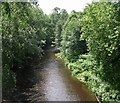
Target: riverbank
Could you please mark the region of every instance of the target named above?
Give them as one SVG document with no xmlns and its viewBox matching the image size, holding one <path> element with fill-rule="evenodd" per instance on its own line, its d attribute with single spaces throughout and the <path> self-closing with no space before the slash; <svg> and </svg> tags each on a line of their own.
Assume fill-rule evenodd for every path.
<svg viewBox="0 0 120 103">
<path fill-rule="evenodd" d="M 94 93 L 95 93 L 96 97 L 99 102 L 99 103 L 103 102 L 101 103 L 109 103 L 111 101 L 115 101 L 113 102 L 119 103 L 119 91 L 114 89 L 108 82 L 102 80 L 99 75 L 99 71 L 96 70 L 100 70 L 96 68 L 96 65 L 94 60 L 91 55 L 81 55 L 81 57 L 75 62 L 70 62 L 59 53 L 58 52 L 57 57 L 58 57 L 63 59 L 66 65 L 70 70 L 73 76 L 74 77 L 76 78 L 81 82 L 85 83 L 90 90 Z"/>
</svg>

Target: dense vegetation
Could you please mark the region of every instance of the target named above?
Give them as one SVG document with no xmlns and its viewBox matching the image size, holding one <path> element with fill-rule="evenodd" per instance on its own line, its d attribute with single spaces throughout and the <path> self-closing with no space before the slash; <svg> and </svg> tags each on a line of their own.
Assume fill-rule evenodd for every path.
<svg viewBox="0 0 120 103">
<path fill-rule="evenodd" d="M 62 58 L 64 58 L 65 61 L 68 66 L 72 71 L 73 75 L 75 76 L 82 81 L 86 83 L 91 90 L 103 101 L 119 101 L 120 103 L 120 96 L 119 98 L 120 92 L 120 81 L 119 83 L 120 77 L 120 3 L 104 2 L 95 2 L 90 5 L 86 6 L 83 13 L 71 13 L 68 18 L 64 26 L 63 25 L 62 35 L 61 48 L 61 52 L 60 54 Z"/>
<path fill-rule="evenodd" d="M 80 21 L 79 23 L 78 21 L 79 17 L 80 19 L 81 13 L 78 13 L 72 12 L 70 16 L 69 14 L 69 17 L 65 23 L 64 27 L 63 25 L 62 36 L 61 47 L 61 51 L 66 58 L 70 61 L 74 61 L 74 59 L 77 59 L 80 54 L 83 54 L 87 52 L 87 49 L 86 44 L 84 40 L 80 40 L 81 34 L 82 34 L 81 29 Z"/>
<path fill-rule="evenodd" d="M 25 71 L 32 61 L 37 58 L 41 58 L 44 53 L 44 49 L 45 45 L 53 43 L 60 49 L 60 53 L 57 55 L 63 58 L 66 64 L 72 72 L 72 74 L 83 82 L 87 84 L 90 89 L 103 101 L 116 101 L 120 102 L 120 81 L 119 83 L 120 75 L 120 68 L 119 70 L 120 64 L 120 2 L 116 3 L 110 2 L 95 2 L 91 4 L 87 5 L 83 12 L 78 12 L 72 11 L 69 15 L 65 9 L 61 9 L 57 7 L 53 9 L 52 14 L 48 15 L 44 14 L 42 10 L 38 8 L 37 4 L 31 3 L 16 3 L 14 2 L 10 3 L 2 3 L 2 41 L 3 45 L 2 47 L 3 51 L 2 55 L 3 61 L 3 94 L 10 94 L 14 89 L 16 85 L 16 77 L 19 71 Z"/>
<path fill-rule="evenodd" d="M 50 36 L 54 38 L 53 41 L 58 48 L 60 45 L 60 44 L 62 37 L 61 38 L 62 27 L 67 19 L 68 15 L 67 11 L 65 9 L 61 9 L 57 7 L 56 6 L 53 10 L 52 14 L 50 15 L 51 21 L 51 22 L 53 25 L 53 29 L 54 33 L 53 31 L 53 36 Z"/>
<path fill-rule="evenodd" d="M 16 77 L 20 71 L 24 71 L 30 66 L 31 62 L 32 61 L 37 57 L 41 58 L 43 53 L 43 49 L 42 49 L 48 37 L 49 31 L 50 33 L 52 29 L 50 28 L 51 27 L 47 28 L 50 24 L 50 20 L 48 16 L 44 14 L 42 10 L 38 8 L 38 6 L 32 3 L 33 4 L 27 3 L 17 3 L 13 2 L 9 3 L 5 2 L 7 3 L 2 3 L 2 41 L 3 45 L 2 47 L 3 51 L 2 55 L 3 67 L 3 91 L 3 95 L 5 94 L 9 94 L 14 90 L 16 82 Z"/>
</svg>

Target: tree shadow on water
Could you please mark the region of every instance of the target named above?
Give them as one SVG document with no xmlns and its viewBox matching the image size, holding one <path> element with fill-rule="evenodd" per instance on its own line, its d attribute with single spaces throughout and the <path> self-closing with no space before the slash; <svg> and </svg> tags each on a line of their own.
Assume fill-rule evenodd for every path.
<svg viewBox="0 0 120 103">
<path fill-rule="evenodd" d="M 16 88 L 14 92 L 13 90 L 13 92 L 8 99 L 5 100 L 9 101 L 6 103 L 18 103 L 18 102 L 22 103 L 26 102 L 24 103 L 28 102 L 29 103 L 34 100 L 34 102 L 36 98 L 41 98 L 42 94 L 43 96 L 42 91 L 39 83 L 38 87 L 37 84 L 41 81 L 42 83 L 42 76 L 38 75 L 40 76 L 38 78 L 36 74 L 36 69 L 38 68 L 34 68 L 30 67 L 28 69 L 28 65 L 26 68 L 19 70 L 16 74 Z M 39 86 L 39 91 L 38 89 Z M 39 71 L 40 73 L 40 70 Z"/>
</svg>

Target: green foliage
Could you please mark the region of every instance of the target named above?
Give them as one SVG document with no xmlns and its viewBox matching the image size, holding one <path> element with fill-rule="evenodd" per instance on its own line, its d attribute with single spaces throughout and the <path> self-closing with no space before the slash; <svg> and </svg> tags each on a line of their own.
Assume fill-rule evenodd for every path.
<svg viewBox="0 0 120 103">
<path fill-rule="evenodd" d="M 62 26 L 60 22 L 57 22 L 55 29 L 55 42 L 57 47 L 59 47 L 60 46 L 61 38 Z"/>
<path fill-rule="evenodd" d="M 72 13 L 69 17 L 64 26 L 63 27 L 62 35 L 61 48 L 62 53 L 69 59 L 67 60 L 73 60 L 79 57 L 77 56 L 80 54 L 81 54 L 85 53 L 87 50 L 86 45 L 84 40 L 80 40 L 81 32 L 82 34 L 81 30 L 81 26 L 79 22 L 78 23 L 79 14 L 75 13 Z"/>
<path fill-rule="evenodd" d="M 60 47 L 60 45 L 62 38 L 62 32 L 63 26 L 65 23 L 68 17 L 68 14 L 66 10 L 65 9 L 61 9 L 58 15 L 59 15 L 59 19 L 56 24 L 55 29 L 55 42 L 57 47 Z"/>
<path fill-rule="evenodd" d="M 72 72 L 73 76 L 74 76 L 79 79 L 83 82 L 87 84 L 90 89 L 99 97 L 101 101 L 109 102 L 110 101 L 120 102 L 120 97 L 119 99 L 120 91 L 120 84 L 119 79 L 120 81 L 120 68 L 119 70 L 120 64 L 120 2 L 116 3 L 110 2 L 94 2 L 94 3 L 87 5 L 83 13 L 77 14 L 74 11 L 72 15 L 69 15 L 69 17 L 66 22 L 62 30 L 62 35 L 61 50 L 60 57 L 64 58 L 65 62 L 68 67 Z M 87 52 L 86 47 L 87 46 L 80 45 L 86 42 L 87 45 L 89 53 L 87 54 L 83 54 Z M 82 50 L 84 51 L 86 52 L 82 52 Z"/>
<path fill-rule="evenodd" d="M 37 57 L 41 58 L 43 53 L 43 47 L 47 44 L 51 44 L 54 40 L 57 47 L 60 47 L 61 53 L 58 55 L 63 58 L 64 58 L 65 62 L 69 69 L 71 69 L 73 75 L 88 85 L 89 88 L 103 101 L 116 101 L 120 102 L 120 97 L 119 99 L 120 91 L 120 81 L 119 83 L 120 75 L 120 68 L 119 70 L 120 64 L 120 2 L 116 3 L 110 2 L 95 2 L 87 6 L 86 7 L 83 13 L 73 11 L 69 16 L 66 10 L 58 8 L 59 7 L 54 8 L 53 12 L 50 16 L 45 15 L 41 9 L 35 4 L 20 2 L 22 3 L 13 2 L 9 3 L 5 2 L 2 5 L 2 17 L 1 15 L 2 21 L 2 46 L 3 54 L 2 52 L 3 66 L 3 92 L 7 94 L 11 93 L 15 87 L 16 78 L 15 78 L 17 74 L 20 70 L 24 71 L 26 66 L 30 65 L 33 60 Z"/>
<path fill-rule="evenodd" d="M 101 79 L 100 75 L 101 71 L 100 71 L 102 67 L 100 66 L 98 66 L 97 62 L 94 60 L 92 55 L 88 54 L 84 55 L 80 55 L 78 60 L 77 61 L 72 63 L 70 62 L 66 62 L 68 67 L 72 72 L 73 77 L 74 76 L 81 81 L 87 84 L 88 88 L 93 92 L 95 93 L 98 98 L 102 101 L 111 101 L 118 102 L 120 101 L 118 95 L 119 97 L 120 92 L 119 91 L 114 89 L 110 84 Z M 67 61 L 66 58 L 65 61 Z"/>
<path fill-rule="evenodd" d="M 114 85 L 116 83 L 115 88 L 119 89 L 120 87 L 120 83 L 118 83 L 118 82 L 120 78 L 120 68 L 119 70 L 120 64 L 120 17 L 119 19 L 120 13 L 120 3 L 104 2 L 97 2 L 90 5 L 85 8 L 84 15 L 81 21 L 82 25 L 82 33 L 83 31 L 82 38 L 83 38 L 87 41 L 88 47 L 91 53 L 98 63 L 103 66 L 103 70 L 101 70 L 103 79 L 110 82 L 110 83 Z M 112 75 L 109 75 L 110 74 Z"/>
<path fill-rule="evenodd" d="M 60 46 L 61 38 L 62 40 L 61 34 L 62 36 L 61 31 L 62 33 L 62 28 L 64 24 L 68 17 L 68 14 L 66 10 L 65 9 L 61 9 L 57 7 L 56 6 L 53 10 L 52 14 L 50 16 L 52 26 L 53 24 L 53 29 L 54 33 L 53 31 L 54 37 L 53 35 L 54 39 L 53 42 L 55 43 L 56 47 L 59 47 Z"/>
<path fill-rule="evenodd" d="M 41 58 L 43 51 L 43 49 L 42 49 L 45 44 L 46 41 L 45 40 L 48 32 L 50 32 L 45 28 L 48 26 L 47 22 L 49 21 L 49 17 L 43 13 L 41 9 L 40 9 L 35 5 L 29 3 L 19 2 L 8 2 L 10 3 L 5 2 L 7 3 L 2 3 L 2 47 L 3 51 L 2 55 L 3 63 L 3 90 L 4 94 L 6 94 L 13 89 L 14 89 L 15 85 L 15 77 L 19 71 L 26 69 L 25 67 L 30 65 L 33 60 L 37 57 Z"/>
<path fill-rule="evenodd" d="M 3 90 L 2 88 L 3 96 L 4 98 L 4 95 L 8 95 L 8 94 L 12 93 L 15 88 L 16 79 L 14 78 L 16 77 L 15 73 L 10 70 L 9 65 L 5 65 L 4 69 L 5 68 L 4 70 L 3 68 L 2 75 L 3 73 L 2 79 L 3 77 L 2 81 L 4 81 L 2 84 Z"/>
</svg>

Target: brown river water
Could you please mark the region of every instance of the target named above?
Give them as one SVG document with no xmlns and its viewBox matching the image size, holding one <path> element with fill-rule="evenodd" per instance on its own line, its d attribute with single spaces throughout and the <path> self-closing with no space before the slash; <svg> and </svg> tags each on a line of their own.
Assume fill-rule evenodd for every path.
<svg viewBox="0 0 120 103">
<path fill-rule="evenodd" d="M 88 90 L 87 86 L 86 86 L 75 78 L 73 77 L 72 76 L 70 70 L 64 65 L 64 61 L 56 57 L 54 52 L 50 51 L 47 51 L 42 59 L 43 60 L 38 61 L 31 71 L 32 72 L 28 73 L 22 78 L 21 83 L 20 92 L 21 94 L 17 93 L 20 95 L 16 95 L 13 97 L 20 101 L 27 101 L 30 103 L 38 103 L 41 101 L 93 101 L 91 102 L 95 101 L 97 102 L 96 98 L 94 94 Z"/>
</svg>

